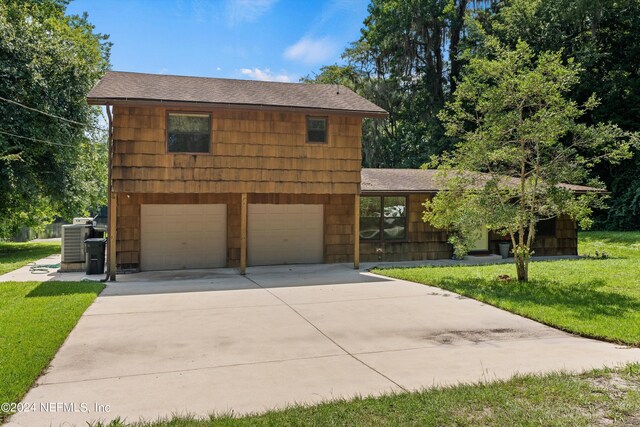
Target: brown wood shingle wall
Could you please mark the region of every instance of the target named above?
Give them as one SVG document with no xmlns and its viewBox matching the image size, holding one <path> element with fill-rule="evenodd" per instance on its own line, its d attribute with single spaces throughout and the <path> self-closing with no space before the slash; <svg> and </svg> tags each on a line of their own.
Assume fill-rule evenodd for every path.
<svg viewBox="0 0 640 427">
<path fill-rule="evenodd" d="M 142 194 L 136 193 L 126 195 L 119 194 L 117 217 L 117 264 L 120 269 L 139 269 L 140 255 L 140 226 L 141 204 L 227 204 L 227 266 L 238 267 L 240 263 L 241 215 L 241 194 Z M 324 246 L 324 259 L 325 263 L 349 262 L 353 260 L 354 212 L 354 195 L 276 194 L 248 194 L 248 203 L 287 204 L 324 204 L 325 239 Z"/>
<path fill-rule="evenodd" d="M 549 236 L 538 235 L 534 240 L 533 246 L 534 256 L 550 256 L 577 255 L 577 226 L 575 221 L 566 216 L 562 216 L 556 219 L 556 224 L 555 235 Z M 502 239 L 494 233 L 490 233 L 490 250 L 494 253 L 499 253 L 498 244 Z"/>
<path fill-rule="evenodd" d="M 422 194 L 407 195 L 407 240 L 400 242 L 370 242 L 362 240 L 360 244 L 361 261 L 366 262 L 386 261 L 390 262 L 395 261 L 427 260 L 448 258 L 452 256 L 451 248 L 447 241 L 448 237 L 446 232 L 435 228 L 422 220 L 423 204 L 427 196 Z M 378 249 L 382 250 L 381 254 Z"/>
<path fill-rule="evenodd" d="M 422 220 L 423 208 L 422 203 L 430 196 L 423 194 L 413 194 L 408 196 L 407 239 L 401 242 L 373 242 L 361 241 L 360 246 L 361 258 L 362 262 L 427 260 L 440 259 L 449 259 L 453 255 L 451 246 L 447 241 L 448 237 L 447 232 L 435 228 Z M 575 221 L 565 217 L 561 217 L 556 220 L 556 231 L 555 236 L 539 236 L 535 239 L 533 247 L 536 256 L 548 256 L 577 255 L 577 230 Z M 492 232 L 490 238 L 489 252 L 499 254 L 498 243 L 501 239 Z M 382 253 L 378 252 L 377 249 L 382 249 Z"/>
<path fill-rule="evenodd" d="M 328 116 L 328 144 L 306 144 L 306 115 L 299 113 L 289 113 L 227 110 L 212 110 L 212 141 L 211 154 L 166 154 L 166 109 L 159 107 L 114 107 L 114 148 L 113 175 L 115 192 L 132 193 L 277 193 L 300 194 L 355 194 L 359 192 L 361 153 L 361 118 L 353 116 Z"/>
</svg>

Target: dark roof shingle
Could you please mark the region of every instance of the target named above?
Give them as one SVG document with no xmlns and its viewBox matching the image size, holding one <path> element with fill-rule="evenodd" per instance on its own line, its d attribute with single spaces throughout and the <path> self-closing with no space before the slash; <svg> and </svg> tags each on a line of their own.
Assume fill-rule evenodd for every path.
<svg viewBox="0 0 640 427">
<path fill-rule="evenodd" d="M 433 169 L 383 169 L 363 168 L 361 171 L 361 193 L 410 193 L 414 192 L 419 193 L 427 193 L 441 191 L 441 187 L 435 178 L 437 170 Z M 567 188 L 579 193 L 590 192 L 604 192 L 604 190 L 586 186 L 567 184 L 560 184 L 560 186 Z M 509 178 L 517 181 L 516 178 Z"/>
<path fill-rule="evenodd" d="M 102 105 L 108 102 L 166 102 L 200 104 L 228 105 L 254 107 L 286 107 L 296 109 L 321 110 L 354 113 L 364 116 L 383 117 L 387 115 L 386 111 L 347 88 L 339 85 L 270 82 L 260 81 L 180 76 L 108 71 L 105 75 L 89 93 L 87 98 L 90 104 Z"/>
</svg>

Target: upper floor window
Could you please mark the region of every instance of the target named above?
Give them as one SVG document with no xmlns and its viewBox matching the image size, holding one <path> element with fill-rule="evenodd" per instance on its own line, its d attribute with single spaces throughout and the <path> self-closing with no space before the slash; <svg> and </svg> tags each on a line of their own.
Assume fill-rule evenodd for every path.
<svg viewBox="0 0 640 427">
<path fill-rule="evenodd" d="M 211 119 L 210 114 L 194 113 L 169 113 L 167 127 L 167 151 L 173 153 L 206 153 L 210 152 L 211 138 Z"/>
<path fill-rule="evenodd" d="M 360 239 L 380 241 L 385 240 L 402 240 L 406 239 L 406 208 L 407 202 L 405 196 L 377 196 L 373 197 L 369 196 L 362 196 L 360 200 Z"/>
<path fill-rule="evenodd" d="M 307 143 L 327 143 L 327 117 L 307 117 Z"/>
</svg>

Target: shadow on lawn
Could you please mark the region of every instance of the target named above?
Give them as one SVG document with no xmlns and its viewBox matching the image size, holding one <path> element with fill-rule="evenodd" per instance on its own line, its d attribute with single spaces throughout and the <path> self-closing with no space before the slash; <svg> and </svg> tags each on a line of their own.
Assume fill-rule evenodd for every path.
<svg viewBox="0 0 640 427">
<path fill-rule="evenodd" d="M 628 244 L 626 245 L 640 244 L 640 233 L 636 232 L 595 231 L 588 231 L 579 233 L 579 239 L 581 243 Z"/>
<path fill-rule="evenodd" d="M 31 290 L 26 296 L 27 298 L 34 297 L 52 297 L 76 294 L 91 294 L 98 295 L 104 287 L 103 283 L 89 282 L 58 282 L 53 281 L 49 282 L 43 282 Z"/>
<path fill-rule="evenodd" d="M 437 286 L 492 304 L 499 301 L 505 305 L 511 303 L 524 304 L 533 304 L 544 307 L 555 307 L 571 311 L 576 317 L 587 319 L 596 316 L 606 316 L 615 317 L 640 310 L 640 299 L 621 294 L 598 290 L 607 284 L 602 280 L 596 279 L 580 283 L 560 285 L 556 282 L 545 280 L 532 280 L 528 283 L 520 283 L 513 280 L 502 282 L 484 279 L 474 279 L 461 281 L 459 277 L 445 277 L 438 280 Z"/>
</svg>

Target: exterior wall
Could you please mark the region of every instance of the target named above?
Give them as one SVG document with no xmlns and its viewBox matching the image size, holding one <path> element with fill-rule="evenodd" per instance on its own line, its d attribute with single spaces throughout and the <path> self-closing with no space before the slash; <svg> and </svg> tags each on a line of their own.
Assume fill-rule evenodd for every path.
<svg viewBox="0 0 640 427">
<path fill-rule="evenodd" d="M 359 193 L 361 154 L 361 118 L 354 116 L 328 115 L 328 144 L 306 143 L 306 115 L 302 113 L 290 113 L 232 110 L 203 110 L 183 109 L 179 111 L 211 112 L 212 145 L 210 153 L 186 154 L 166 153 L 166 128 L 167 112 L 179 110 L 157 107 L 132 107 L 114 106 L 114 148 L 113 169 L 114 191 L 120 193 L 274 193 L 297 194 L 355 194 Z"/>
<path fill-rule="evenodd" d="M 551 236 L 538 236 L 534 239 L 534 243 L 532 249 L 535 252 L 533 256 L 550 256 L 573 255 L 577 255 L 577 248 L 578 244 L 577 235 L 577 225 L 575 221 L 565 216 L 560 216 L 556 221 L 555 235 Z M 499 253 L 498 244 L 502 239 L 494 233 L 490 233 L 490 251 L 494 253 Z"/>
<path fill-rule="evenodd" d="M 216 204 L 220 203 L 227 204 L 227 267 L 236 267 L 240 266 L 241 228 L 241 195 L 229 193 L 223 194 L 151 194 L 131 193 L 133 194 L 118 194 L 117 223 L 117 264 L 119 270 L 133 269 L 138 271 L 140 260 L 140 226 L 141 204 Z M 328 263 L 353 262 L 354 238 L 354 195 L 277 194 L 248 194 L 248 203 L 289 204 L 324 204 L 324 262 Z"/>
<path fill-rule="evenodd" d="M 447 241 L 448 237 L 447 232 L 435 228 L 422 220 L 423 208 L 422 204 L 429 195 L 425 194 L 412 194 L 407 196 L 407 240 L 400 242 L 373 242 L 361 240 L 360 245 L 360 257 L 362 262 L 430 260 L 437 259 L 450 259 L 453 254 L 451 246 Z M 536 256 L 546 256 L 577 255 L 577 229 L 575 221 L 567 217 L 561 217 L 556 220 L 555 236 L 539 236 L 535 239 L 533 247 Z M 491 231 L 490 236 L 489 252 L 499 254 L 498 244 L 502 239 Z M 382 253 L 377 252 L 378 248 L 382 249 Z"/>
<path fill-rule="evenodd" d="M 360 240 L 360 257 L 362 262 L 426 260 L 451 258 L 452 254 L 451 245 L 447 243 L 448 236 L 446 231 L 437 229 L 422 220 L 423 208 L 422 204 L 429 195 L 423 194 L 412 194 L 407 196 L 407 240 L 400 242 L 375 242 Z M 381 254 L 377 252 L 378 247 L 383 250 Z"/>
</svg>

